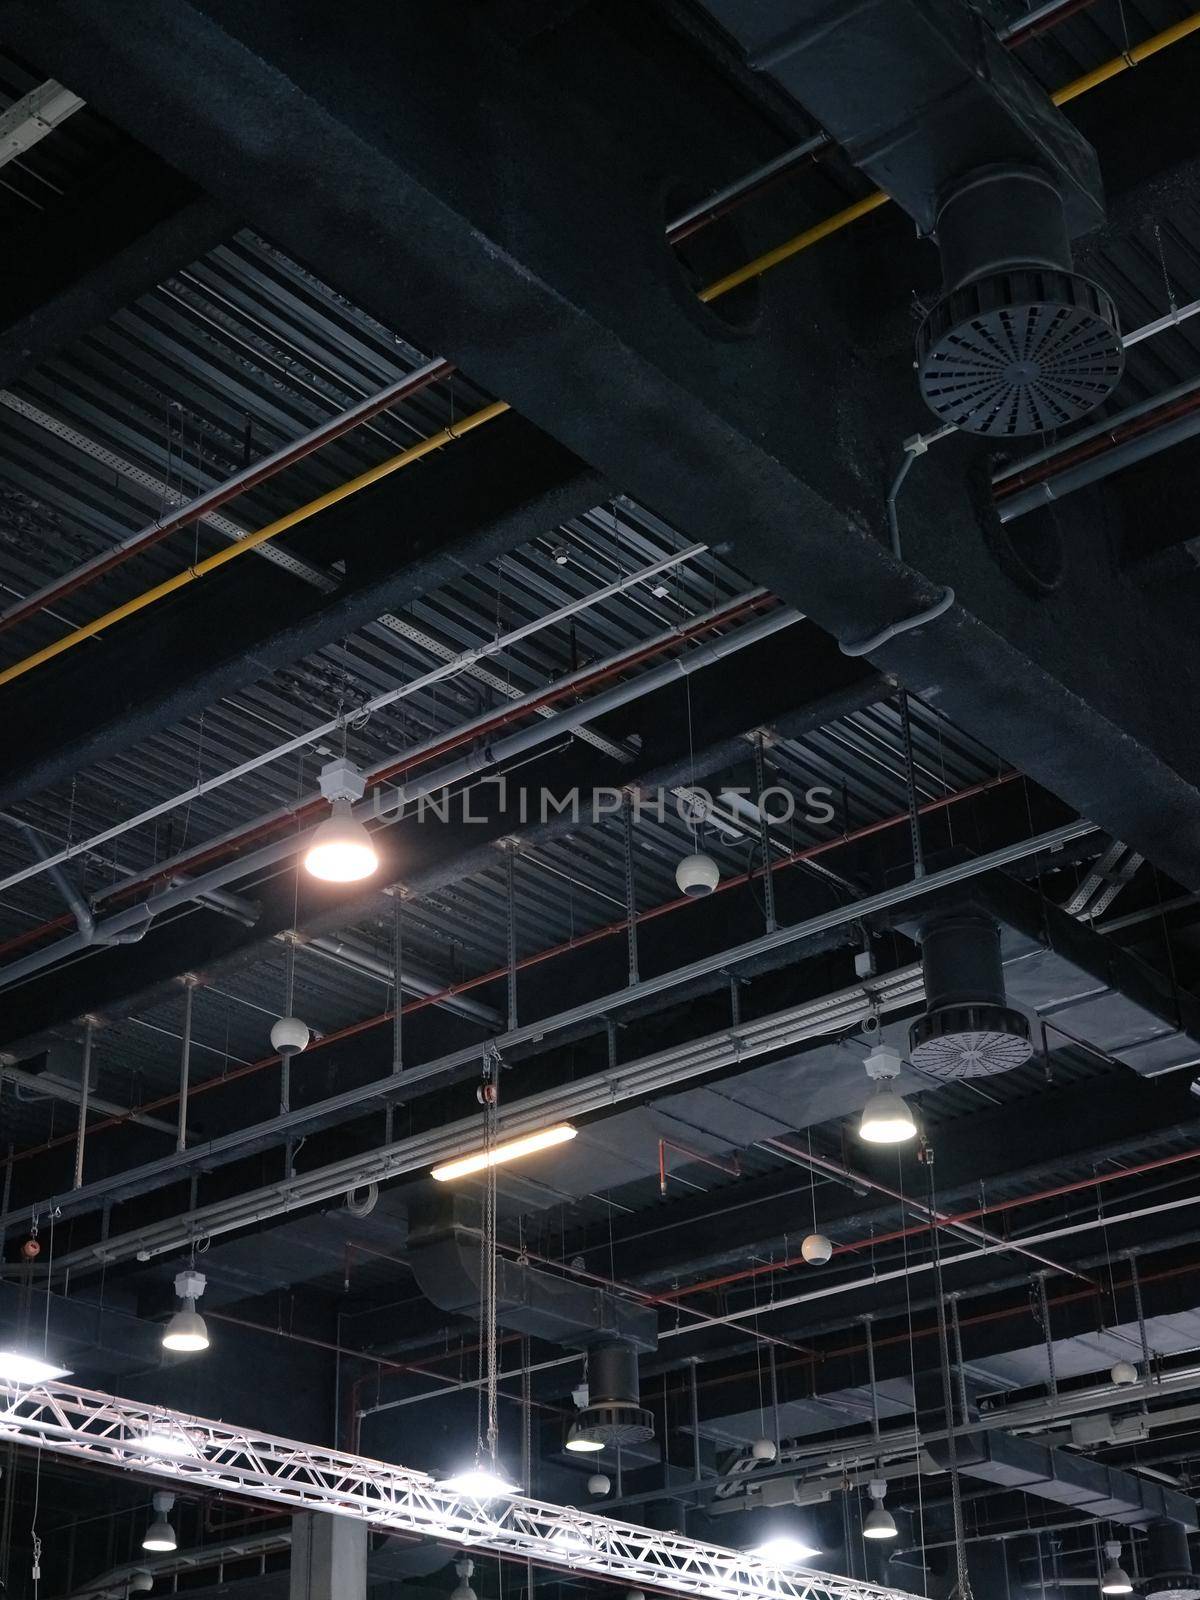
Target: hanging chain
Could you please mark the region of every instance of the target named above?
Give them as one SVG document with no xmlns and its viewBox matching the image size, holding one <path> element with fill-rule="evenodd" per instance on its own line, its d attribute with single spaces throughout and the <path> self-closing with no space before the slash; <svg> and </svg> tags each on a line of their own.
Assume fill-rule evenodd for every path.
<svg viewBox="0 0 1200 1600">
<path fill-rule="evenodd" d="M 399 1074 L 403 1069 L 403 997 L 401 984 L 403 948 L 403 920 L 404 904 L 402 892 L 398 886 L 393 890 L 393 991 L 394 1003 L 393 1026 L 393 1072 Z"/>
<path fill-rule="evenodd" d="M 899 690 L 899 707 L 905 766 L 905 777 L 907 790 L 914 880 L 926 876 L 921 836 L 919 803 L 913 747 L 908 694 L 903 688 Z"/>
<path fill-rule="evenodd" d="M 1054 1346 L 1045 1283 L 1045 1273 L 1041 1271 L 1038 1275 L 1038 1286 L 1040 1313 L 1046 1350 L 1049 1391 L 1052 1399 L 1056 1399 L 1058 1391 Z"/>
<path fill-rule="evenodd" d="M 639 983 L 638 920 L 634 866 L 634 808 L 632 796 L 627 794 L 623 814 L 625 884 L 627 915 L 628 982 L 631 987 Z"/>
<path fill-rule="evenodd" d="M 480 1443 L 481 1451 L 486 1450 L 493 1470 L 497 1468 L 498 1433 L 497 1261 L 497 1173 L 493 1155 L 496 1143 L 501 1059 L 493 1046 L 485 1056 L 481 1094 L 484 1111 L 484 1152 L 486 1157 L 481 1242 L 480 1375 L 485 1407 Z"/>
<path fill-rule="evenodd" d="M 769 821 L 763 802 L 763 796 L 766 789 L 764 743 L 762 731 L 755 734 L 754 751 L 756 798 L 759 814 L 759 843 L 763 876 L 763 893 L 765 926 L 768 933 L 776 931 L 776 918 Z"/>
<path fill-rule="evenodd" d="M 933 1168 L 933 1151 L 926 1150 L 929 1179 L 929 1212 L 934 1221 L 932 1232 L 932 1245 L 947 1448 L 953 1518 L 953 1529 L 956 1566 L 956 1582 L 951 1592 L 952 1600 L 973 1600 L 967 1562 L 960 1473 L 958 1468 L 957 1429 L 955 1425 L 950 1367 L 950 1351 L 946 1317 L 946 1300 L 943 1281 L 940 1229 L 937 1224 L 938 1214 Z"/>
</svg>

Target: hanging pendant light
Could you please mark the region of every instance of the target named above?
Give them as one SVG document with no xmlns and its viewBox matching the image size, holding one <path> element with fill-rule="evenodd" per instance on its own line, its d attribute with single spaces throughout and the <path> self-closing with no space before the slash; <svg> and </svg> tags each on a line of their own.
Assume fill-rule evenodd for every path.
<svg viewBox="0 0 1200 1600">
<path fill-rule="evenodd" d="M 868 1485 L 868 1492 L 873 1502 L 872 1509 L 863 1520 L 862 1533 L 865 1538 L 880 1540 L 895 1538 L 897 1534 L 896 1522 L 884 1504 L 887 1487 L 886 1479 L 872 1479 Z"/>
<path fill-rule="evenodd" d="M 168 1553 L 177 1550 L 177 1541 L 175 1533 L 167 1518 L 174 1505 L 174 1495 L 167 1492 L 156 1492 L 151 1499 L 155 1517 L 148 1527 L 142 1541 L 142 1548 L 148 1551 Z"/>
<path fill-rule="evenodd" d="M 866 1142 L 882 1144 L 901 1143 L 915 1136 L 916 1128 L 911 1112 L 903 1097 L 889 1086 L 899 1074 L 901 1064 L 899 1054 L 891 1046 L 879 1045 L 867 1057 L 864 1063 L 868 1075 L 878 1086 L 867 1101 L 860 1120 L 859 1135 Z"/>
<path fill-rule="evenodd" d="M 184 1304 L 170 1319 L 161 1338 L 162 1348 L 183 1353 L 194 1353 L 208 1349 L 210 1341 L 205 1320 L 196 1310 L 196 1301 L 202 1294 L 206 1285 L 205 1275 L 188 1268 L 177 1275 L 175 1281 L 175 1292 Z"/>
<path fill-rule="evenodd" d="M 1100 1584 L 1101 1593 L 1105 1595 L 1126 1595 L 1132 1593 L 1133 1585 L 1129 1576 L 1120 1564 L 1121 1545 L 1118 1540 L 1105 1541 L 1104 1548 L 1107 1565 L 1101 1577 Z"/>
<path fill-rule="evenodd" d="M 304 865 L 310 875 L 323 881 L 343 883 L 360 881 L 377 871 L 379 859 L 369 832 L 353 815 L 353 802 L 361 797 L 365 788 L 364 776 L 354 764 L 342 758 L 326 764 L 319 777 L 322 794 L 331 802 L 331 815 L 314 830 L 304 856 Z"/>
</svg>

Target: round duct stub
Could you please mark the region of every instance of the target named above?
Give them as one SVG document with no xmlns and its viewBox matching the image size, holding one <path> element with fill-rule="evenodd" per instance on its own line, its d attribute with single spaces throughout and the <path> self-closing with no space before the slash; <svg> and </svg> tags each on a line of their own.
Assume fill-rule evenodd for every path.
<svg viewBox="0 0 1200 1600">
<path fill-rule="evenodd" d="M 1112 298 L 1094 282 L 1070 272 L 1048 267 L 1001 271 L 974 279 L 949 292 L 934 308 L 917 334 L 917 365 L 922 396 L 940 420 L 969 433 L 1000 437 L 1018 437 L 1055 429 L 1083 417 L 1110 396 L 1123 372 L 1124 351 Z"/>
<path fill-rule="evenodd" d="M 654 1420 L 650 1411 L 635 1404 L 611 1402 L 590 1405 L 580 1412 L 572 1423 L 571 1434 L 577 1441 L 583 1440 L 606 1447 L 619 1444 L 626 1445 L 644 1442 L 654 1438 Z"/>
<path fill-rule="evenodd" d="M 1194 1573 L 1186 1570 L 1157 1574 L 1136 1584 L 1136 1593 L 1144 1600 L 1200 1600 L 1200 1581 Z"/>
<path fill-rule="evenodd" d="M 1029 1025 L 1024 1015 L 1007 1007 L 986 1004 L 940 1007 L 917 1019 L 910 1027 L 910 1059 L 914 1067 L 945 1080 L 992 1075 L 1007 1072 L 1027 1061 L 1032 1053 Z"/>
</svg>

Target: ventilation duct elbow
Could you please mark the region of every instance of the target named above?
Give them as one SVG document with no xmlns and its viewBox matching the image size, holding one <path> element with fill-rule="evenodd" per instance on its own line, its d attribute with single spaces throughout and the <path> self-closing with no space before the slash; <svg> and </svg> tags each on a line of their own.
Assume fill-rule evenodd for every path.
<svg viewBox="0 0 1200 1600">
<path fill-rule="evenodd" d="M 970 1078 L 1008 1071 L 1024 1063 L 1032 1053 L 1029 1024 L 1025 1016 L 1007 1005 L 998 922 L 981 909 L 968 907 L 931 916 L 919 928 L 927 1011 L 910 1028 L 910 1058 L 914 1066 L 940 1079 Z"/>
</svg>

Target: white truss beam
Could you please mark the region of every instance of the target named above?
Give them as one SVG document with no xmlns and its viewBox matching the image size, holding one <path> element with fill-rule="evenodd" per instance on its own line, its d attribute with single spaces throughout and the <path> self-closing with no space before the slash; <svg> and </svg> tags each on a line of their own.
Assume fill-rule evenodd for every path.
<svg viewBox="0 0 1200 1600">
<path fill-rule="evenodd" d="M 0 1383 L 0 1437 L 78 1461 L 121 1467 L 194 1490 L 232 1491 L 298 1512 L 319 1511 L 356 1518 L 382 1530 L 424 1535 L 483 1553 L 531 1561 L 540 1566 L 586 1572 L 624 1584 L 713 1600 L 910 1600 L 902 1591 L 799 1568 L 780 1567 L 752 1555 L 514 1495 L 483 1502 L 444 1487 L 428 1474 L 177 1413 L 55 1382 L 28 1388 Z M 150 1451 L 146 1442 L 151 1434 L 183 1453 L 171 1455 Z"/>
</svg>

